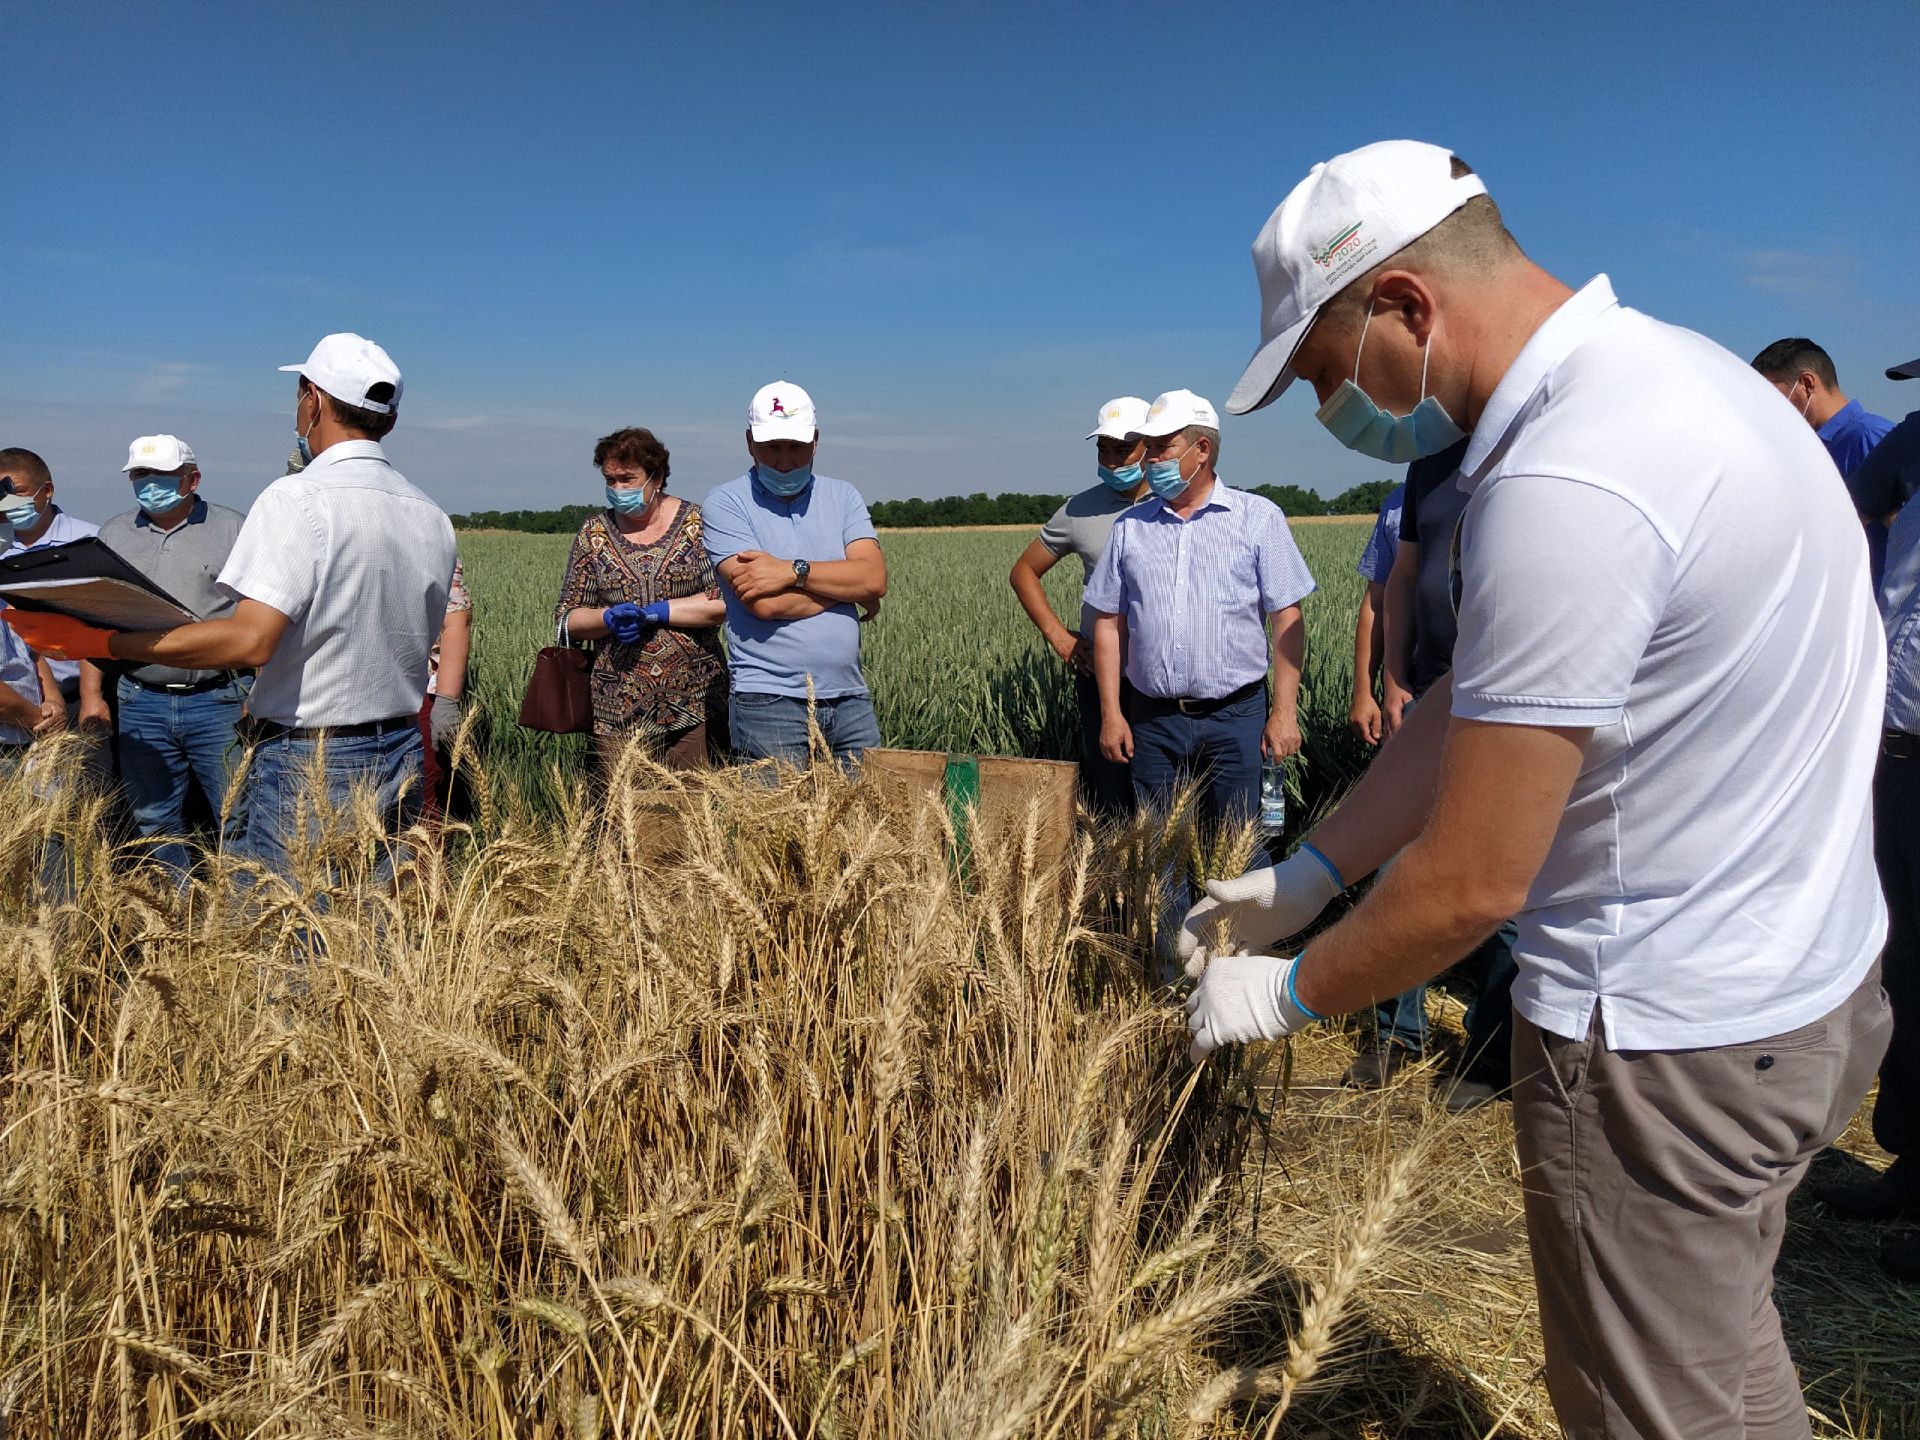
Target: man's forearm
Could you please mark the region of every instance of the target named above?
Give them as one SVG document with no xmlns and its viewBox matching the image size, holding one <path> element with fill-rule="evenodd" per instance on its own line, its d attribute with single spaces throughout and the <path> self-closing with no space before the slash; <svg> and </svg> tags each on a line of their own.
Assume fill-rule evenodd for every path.
<svg viewBox="0 0 1920 1440">
<path fill-rule="evenodd" d="M 1356 700 L 1365 695 L 1371 695 L 1377 666 L 1380 661 L 1380 651 L 1377 642 L 1379 628 L 1379 612 L 1374 603 L 1374 585 L 1370 582 L 1363 594 L 1356 621 L 1353 669 L 1353 695 Z"/>
<path fill-rule="evenodd" d="M 803 589 L 810 596 L 833 603 L 867 603 L 884 597 L 887 580 L 884 560 L 862 558 L 812 562 Z"/>
<path fill-rule="evenodd" d="M 747 603 L 748 610 L 758 618 L 768 620 L 789 620 L 806 618 L 826 612 L 834 607 L 834 602 L 830 602 L 800 590 L 789 590 L 768 595 Z"/>
<path fill-rule="evenodd" d="M 0 684 L 0 723 L 11 725 L 31 731 L 42 720 L 40 706 L 24 697 L 10 685 Z"/>
<path fill-rule="evenodd" d="M 1103 616 L 1096 618 L 1094 625 L 1094 670 L 1103 716 L 1109 718 L 1122 718 L 1121 691 L 1121 621 L 1118 616 Z"/>
<path fill-rule="evenodd" d="M 1010 584 L 1026 614 L 1048 643 L 1055 651 L 1070 648 L 1074 641 L 1074 634 L 1060 619 L 1047 596 L 1042 578 L 1026 565 L 1017 562 L 1009 577 Z"/>
<path fill-rule="evenodd" d="M 79 665 L 79 696 L 82 706 L 93 707 L 105 705 L 105 698 L 102 672 L 92 661 L 82 661 Z"/>
<path fill-rule="evenodd" d="M 230 617 L 194 622 L 164 631 L 136 632 L 113 632 L 107 645 L 113 659 L 181 668 L 214 670 L 258 667 L 271 658 L 273 647 L 270 643 L 263 648 L 258 633 Z"/>
<path fill-rule="evenodd" d="M 1414 542 L 1402 542 L 1386 584 L 1382 613 L 1383 667 L 1386 677 L 1401 690 L 1411 690 L 1410 678 L 1414 638 L 1413 615 L 1414 594 L 1417 584 L 1418 548 Z"/>
<path fill-rule="evenodd" d="M 1298 606 L 1290 606 L 1273 614 L 1270 621 L 1274 659 L 1271 713 L 1277 715 L 1291 715 L 1296 712 L 1305 652 L 1305 630 L 1302 612 Z"/>
</svg>

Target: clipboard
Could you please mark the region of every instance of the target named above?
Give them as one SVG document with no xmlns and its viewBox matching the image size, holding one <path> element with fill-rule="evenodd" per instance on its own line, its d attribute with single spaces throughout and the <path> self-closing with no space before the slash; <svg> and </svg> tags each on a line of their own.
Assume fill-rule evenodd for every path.
<svg viewBox="0 0 1920 1440">
<path fill-rule="evenodd" d="M 154 583 L 95 536 L 32 550 L 0 560 L 0 600 L 25 610 L 61 613 L 102 628 L 133 631 L 164 630 L 197 620 L 199 616 Z"/>
</svg>

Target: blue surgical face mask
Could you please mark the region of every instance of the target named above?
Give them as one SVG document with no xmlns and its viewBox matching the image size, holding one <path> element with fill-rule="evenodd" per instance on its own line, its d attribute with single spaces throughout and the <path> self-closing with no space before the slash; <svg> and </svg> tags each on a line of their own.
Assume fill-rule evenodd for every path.
<svg viewBox="0 0 1920 1440">
<path fill-rule="evenodd" d="M 22 497 L 0 509 L 0 514 L 15 531 L 22 531 L 30 529 L 39 522 L 39 511 L 32 497 Z"/>
<path fill-rule="evenodd" d="M 297 449 L 303 467 L 312 463 L 313 455 L 309 442 L 308 435 L 317 423 L 319 416 L 319 406 L 316 394 L 314 416 L 304 432 L 298 428 L 298 401 L 296 405 L 296 441 Z"/>
<path fill-rule="evenodd" d="M 608 507 L 621 515 L 630 516 L 642 514 L 650 508 L 650 502 L 644 485 L 638 487 L 620 488 L 609 485 L 604 488 Z"/>
<path fill-rule="evenodd" d="M 757 461 L 754 468 L 760 484 L 771 493 L 782 498 L 793 498 L 806 489 L 813 477 L 812 465 L 810 460 L 793 469 L 784 471 Z"/>
<path fill-rule="evenodd" d="M 1354 378 L 1345 380 L 1317 413 L 1316 417 L 1342 445 L 1360 454 L 1392 464 L 1403 464 L 1438 453 L 1466 437 L 1439 400 L 1426 393 L 1427 364 L 1431 354 L 1431 343 L 1424 348 L 1420 402 L 1407 416 L 1394 416 L 1380 408 L 1356 383 L 1360 359 L 1372 313 L 1370 308 L 1357 349 Z"/>
<path fill-rule="evenodd" d="M 1181 457 L 1147 461 L 1145 468 L 1145 477 L 1151 493 L 1163 500 L 1170 501 L 1187 489 L 1188 481 L 1181 476 Z"/>
<path fill-rule="evenodd" d="M 1139 486 L 1143 477 L 1143 468 L 1138 462 L 1113 469 L 1102 464 L 1097 466 L 1097 473 L 1100 480 L 1112 490 L 1122 493 L 1130 493 Z"/>
<path fill-rule="evenodd" d="M 135 493 L 137 502 L 142 511 L 151 516 L 167 513 L 179 506 L 186 497 L 179 487 L 179 477 L 157 476 L 146 480 L 136 487 Z"/>
</svg>

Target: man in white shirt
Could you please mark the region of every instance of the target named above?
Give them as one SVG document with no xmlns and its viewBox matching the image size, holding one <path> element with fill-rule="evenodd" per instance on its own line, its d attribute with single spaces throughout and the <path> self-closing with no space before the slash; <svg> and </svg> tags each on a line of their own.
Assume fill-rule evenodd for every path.
<svg viewBox="0 0 1920 1440">
<path fill-rule="evenodd" d="M 1817 438 L 1744 363 L 1706 340 L 1619 306 L 1604 276 L 1574 292 L 1523 256 L 1470 168 L 1442 148 L 1388 141 L 1318 165 L 1275 212 L 1253 247 L 1265 310 L 1262 342 L 1228 408 L 1246 413 L 1304 378 L 1322 400 L 1319 419 L 1350 448 L 1395 464 L 1438 452 L 1472 432 L 1459 483 L 1472 492 L 1456 535 L 1459 630 L 1451 678 L 1438 681 L 1340 809 L 1281 867 L 1211 887 L 1185 938 L 1205 970 L 1190 1005 L 1196 1055 L 1357 1009 L 1435 976 L 1513 914 L 1517 923 L 1513 1108 L 1552 1397 L 1566 1435 L 1710 1440 L 1810 1435 L 1807 1414 L 1770 1292 L 1789 1194 L 1863 1100 L 1891 1028 L 1877 967 L 1887 919 L 1873 867 L 1870 798 L 1886 666 L 1861 533 Z M 1206 954 L 1222 921 L 1240 942 L 1269 947 L 1304 928 L 1334 893 L 1398 855 L 1363 902 L 1297 956 Z"/>
<path fill-rule="evenodd" d="M 455 559 L 453 528 L 443 511 L 393 469 L 379 442 L 393 427 L 402 390 L 401 374 L 382 348 L 352 333 L 323 337 L 306 362 L 281 369 L 297 373 L 295 431 L 310 460 L 303 472 L 276 480 L 255 500 L 217 583 L 237 600 L 231 615 L 156 633 L 104 632 L 62 617 L 7 612 L 7 620 L 34 645 L 60 653 L 199 669 L 257 668 L 249 706 L 252 758 L 247 770 L 246 823 L 234 849 L 289 875 L 299 868 L 298 797 L 323 746 L 326 799 L 338 810 L 356 787 L 370 786 L 394 834 L 418 817 L 422 799 L 422 742 L 417 720 L 427 683 L 429 653 L 445 614 Z"/>
</svg>

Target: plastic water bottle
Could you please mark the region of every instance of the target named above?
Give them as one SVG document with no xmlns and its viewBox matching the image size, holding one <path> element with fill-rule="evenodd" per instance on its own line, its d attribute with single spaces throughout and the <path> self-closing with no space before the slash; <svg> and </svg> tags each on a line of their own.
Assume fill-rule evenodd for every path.
<svg viewBox="0 0 1920 1440">
<path fill-rule="evenodd" d="M 1269 839 L 1279 837 L 1285 829 L 1286 813 L 1285 769 L 1282 761 L 1270 760 L 1263 765 L 1260 790 L 1259 824 L 1262 835 Z"/>
</svg>

